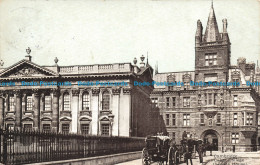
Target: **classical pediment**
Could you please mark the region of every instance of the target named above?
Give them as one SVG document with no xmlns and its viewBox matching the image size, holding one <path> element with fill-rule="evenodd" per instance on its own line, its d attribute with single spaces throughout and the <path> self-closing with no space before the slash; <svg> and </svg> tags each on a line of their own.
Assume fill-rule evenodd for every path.
<svg viewBox="0 0 260 165">
<path fill-rule="evenodd" d="M 27 60 L 23 60 L 6 69 L 0 73 L 0 78 L 5 78 L 28 77 L 37 77 L 50 76 L 54 76 L 58 75 L 54 72 L 48 69 L 42 67 L 32 62 Z"/>
</svg>

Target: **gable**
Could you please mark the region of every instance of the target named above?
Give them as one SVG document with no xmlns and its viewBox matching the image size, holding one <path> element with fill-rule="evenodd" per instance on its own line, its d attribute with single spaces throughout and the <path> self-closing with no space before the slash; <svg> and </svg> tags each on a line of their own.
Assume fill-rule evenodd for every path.
<svg viewBox="0 0 260 165">
<path fill-rule="evenodd" d="M 38 65 L 26 60 L 23 60 L 19 62 L 8 68 L 4 70 L 0 73 L 0 78 L 7 78 L 26 77 L 34 77 L 51 76 L 55 76 L 58 74 L 48 69 L 42 67 Z"/>
</svg>

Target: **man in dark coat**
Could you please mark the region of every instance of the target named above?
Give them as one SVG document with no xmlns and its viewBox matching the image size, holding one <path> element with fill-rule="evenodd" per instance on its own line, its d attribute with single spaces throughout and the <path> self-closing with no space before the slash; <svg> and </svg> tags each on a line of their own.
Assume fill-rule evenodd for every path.
<svg viewBox="0 0 260 165">
<path fill-rule="evenodd" d="M 192 154 L 194 147 L 193 143 L 193 139 L 190 138 L 189 140 L 188 138 L 187 145 L 186 160 L 187 165 L 188 165 L 188 160 L 190 160 L 190 164 L 192 165 Z"/>
</svg>

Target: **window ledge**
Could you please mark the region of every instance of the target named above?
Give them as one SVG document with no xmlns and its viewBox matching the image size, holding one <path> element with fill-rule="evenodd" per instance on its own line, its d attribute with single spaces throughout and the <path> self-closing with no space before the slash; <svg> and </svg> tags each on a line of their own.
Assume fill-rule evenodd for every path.
<svg viewBox="0 0 260 165">
<path fill-rule="evenodd" d="M 205 126 L 205 123 L 200 123 L 201 126 Z"/>
<path fill-rule="evenodd" d="M 220 123 L 216 123 L 217 126 L 222 126 L 222 124 Z"/>
</svg>

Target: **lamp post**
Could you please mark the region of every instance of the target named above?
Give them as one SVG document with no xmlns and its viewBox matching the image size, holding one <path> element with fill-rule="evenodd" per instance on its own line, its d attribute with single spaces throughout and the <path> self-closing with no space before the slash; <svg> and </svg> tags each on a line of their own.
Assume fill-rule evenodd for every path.
<svg viewBox="0 0 260 165">
<path fill-rule="evenodd" d="M 114 120 L 114 116 L 111 112 L 108 116 L 108 117 L 110 124 L 110 136 L 112 136 L 112 128 Z"/>
</svg>

